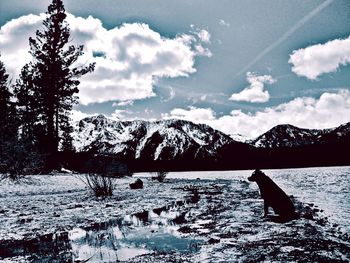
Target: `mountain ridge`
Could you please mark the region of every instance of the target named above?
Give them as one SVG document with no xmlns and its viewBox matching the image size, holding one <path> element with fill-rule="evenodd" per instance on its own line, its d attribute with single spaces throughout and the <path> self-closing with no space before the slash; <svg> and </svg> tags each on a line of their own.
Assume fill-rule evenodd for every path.
<svg viewBox="0 0 350 263">
<path fill-rule="evenodd" d="M 107 155 L 120 160 L 137 171 L 172 170 L 216 170 L 270 168 L 297 167 L 350 164 L 350 160 L 346 153 L 350 147 L 350 123 L 343 124 L 335 128 L 319 130 L 315 129 L 304 129 L 291 125 L 278 125 L 248 143 L 233 140 L 230 136 L 214 129 L 204 124 L 197 124 L 184 120 L 169 120 L 147 121 L 143 120 L 127 121 L 120 121 L 109 119 L 102 115 L 83 118 L 74 124 L 73 141 L 77 151 L 76 163 L 80 162 L 82 158 L 92 158 L 97 155 Z"/>
<path fill-rule="evenodd" d="M 337 140 L 336 136 L 340 138 L 349 134 L 350 134 L 350 122 L 349 122 L 334 128 L 322 129 L 312 129 L 300 128 L 296 126 L 288 124 L 281 124 L 276 126 L 259 136 L 255 139 L 249 142 L 256 147 L 269 148 L 296 147 L 308 145 L 321 144 L 327 143 L 331 137 L 336 140 Z"/>
<path fill-rule="evenodd" d="M 218 144 L 237 142 L 246 143 L 258 148 L 269 148 L 296 147 L 321 143 L 326 143 L 330 140 L 336 140 L 350 134 L 350 122 L 341 125 L 337 127 L 325 129 L 312 129 L 302 128 L 289 124 L 279 124 L 252 140 L 245 139 L 243 135 L 237 134 L 229 135 L 214 129 L 205 124 L 196 124 L 192 122 L 184 120 L 174 119 L 151 121 L 141 120 L 125 121 L 113 120 L 108 118 L 103 115 L 95 115 L 83 119 L 74 124 L 74 145 L 78 151 L 95 151 L 99 152 L 104 151 L 114 154 L 122 152 L 129 146 L 135 150 L 135 158 L 139 158 L 141 154 L 143 147 L 148 145 L 153 140 L 155 144 L 157 140 L 165 147 L 170 146 L 167 144 L 175 144 L 171 140 L 179 142 L 179 137 L 184 137 L 192 143 L 198 146 L 205 146 L 209 144 L 212 136 L 222 141 Z M 156 147 L 155 160 L 159 157 L 162 148 Z M 215 149 L 219 145 L 213 145 Z"/>
<path fill-rule="evenodd" d="M 142 120 L 132 121 L 117 121 L 109 119 L 102 115 L 98 115 L 82 119 L 74 125 L 74 131 L 73 135 L 74 141 L 74 145 L 78 152 L 91 152 L 106 153 L 127 156 L 138 159 L 152 156 L 154 160 L 160 160 L 170 158 L 175 159 L 182 155 L 192 155 L 196 158 L 215 156 L 216 149 L 226 143 L 231 142 L 231 137 L 204 124 L 195 124 L 191 122 L 182 120 L 174 120 L 146 121 Z"/>
</svg>

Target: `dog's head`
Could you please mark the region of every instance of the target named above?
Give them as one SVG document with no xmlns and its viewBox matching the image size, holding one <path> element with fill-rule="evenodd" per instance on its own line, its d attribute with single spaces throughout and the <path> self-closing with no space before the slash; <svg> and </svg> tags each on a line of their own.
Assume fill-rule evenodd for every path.
<svg viewBox="0 0 350 263">
<path fill-rule="evenodd" d="M 265 174 L 261 171 L 258 169 L 256 169 L 248 179 L 249 181 L 256 182 L 263 176 L 265 176 Z"/>
</svg>

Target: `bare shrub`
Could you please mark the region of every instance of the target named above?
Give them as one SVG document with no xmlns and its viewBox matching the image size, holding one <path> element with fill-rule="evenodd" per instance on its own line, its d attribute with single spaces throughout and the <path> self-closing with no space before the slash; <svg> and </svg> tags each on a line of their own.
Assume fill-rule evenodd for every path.
<svg viewBox="0 0 350 263">
<path fill-rule="evenodd" d="M 91 158 L 84 163 L 84 166 L 82 172 L 86 173 L 83 175 L 79 175 L 79 177 L 92 191 L 96 197 L 104 197 L 113 195 L 113 191 L 115 187 L 115 179 L 125 176 L 131 176 L 132 174 L 129 170 L 126 165 L 116 160 L 116 159 L 103 156 L 95 156 L 95 158 Z"/>
<path fill-rule="evenodd" d="M 39 153 L 37 149 L 28 143 L 22 141 L 18 141 L 9 146 L 6 150 L 6 158 L 0 158 L 0 173 L 3 173 L 2 178 L 8 178 L 14 181 L 20 180 L 23 176 L 27 175 L 38 174 L 42 172 L 44 165 L 44 159 L 43 155 Z"/>
<path fill-rule="evenodd" d="M 112 196 L 113 195 L 114 183 L 114 178 L 98 174 L 87 174 L 86 173 L 84 182 L 86 183 L 93 192 L 96 197 Z"/>
<path fill-rule="evenodd" d="M 152 177 L 152 180 L 157 180 L 159 182 L 164 182 L 165 179 L 168 173 L 169 172 L 163 171 L 159 171 L 154 174 L 156 175 Z"/>
</svg>

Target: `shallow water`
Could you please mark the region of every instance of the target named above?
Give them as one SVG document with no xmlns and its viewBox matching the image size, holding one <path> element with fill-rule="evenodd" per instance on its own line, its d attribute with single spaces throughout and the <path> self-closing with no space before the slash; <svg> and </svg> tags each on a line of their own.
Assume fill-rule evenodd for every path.
<svg viewBox="0 0 350 263">
<path fill-rule="evenodd" d="M 106 262 L 125 261 L 140 255 L 149 254 L 155 252 L 169 252 L 173 251 L 186 252 L 194 252 L 198 251 L 201 240 L 181 237 L 179 232 L 177 231 L 179 227 L 176 221 L 179 217 L 185 216 L 186 212 L 180 213 L 178 205 L 154 211 L 145 211 L 137 214 L 125 216 L 122 220 L 116 220 L 87 231 L 82 229 L 73 229 L 69 234 L 69 239 L 72 247 L 73 257 L 74 261 L 80 261 L 89 260 L 89 262 Z"/>
<path fill-rule="evenodd" d="M 138 256 L 154 253 L 167 253 L 172 252 L 193 253 L 198 251 L 203 240 L 199 238 L 183 237 L 178 230 L 185 221 L 191 205 L 193 203 L 190 199 L 185 201 L 176 201 L 172 205 L 156 208 L 150 211 L 145 211 L 110 220 L 106 222 L 92 224 L 90 227 L 82 228 L 75 228 L 70 231 L 50 234 L 27 241 L 17 241 L 11 242 L 5 245 L 0 243 L 0 258 L 10 258 L 14 259 L 19 256 L 18 261 L 23 262 L 112 262 L 126 261 Z"/>
</svg>

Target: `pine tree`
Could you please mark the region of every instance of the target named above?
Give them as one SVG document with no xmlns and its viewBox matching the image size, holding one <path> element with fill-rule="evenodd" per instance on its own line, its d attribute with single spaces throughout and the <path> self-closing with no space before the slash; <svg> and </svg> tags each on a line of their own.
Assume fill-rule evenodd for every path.
<svg viewBox="0 0 350 263">
<path fill-rule="evenodd" d="M 69 124 L 70 125 L 66 125 L 67 123 L 68 122 L 64 123 L 63 127 L 61 128 L 63 132 L 62 137 L 61 150 L 64 152 L 74 152 L 75 150 L 74 146 L 73 145 L 73 138 L 71 134 L 73 131 L 73 127 Z"/>
<path fill-rule="evenodd" d="M 11 101 L 10 101 L 12 96 L 11 92 L 9 90 L 8 83 L 8 79 L 9 75 L 6 72 L 6 70 L 3 63 L 0 60 L 0 129 L 2 129 L 7 125 L 11 107 Z"/>
<path fill-rule="evenodd" d="M 7 164 L 7 152 L 13 140 L 15 139 L 16 135 L 15 129 L 13 128 L 14 120 L 11 119 L 15 117 L 14 114 L 14 109 L 13 105 L 11 101 L 12 94 L 9 90 L 8 83 L 8 79 L 9 75 L 7 74 L 3 63 L 0 60 L 0 174 L 4 170 L 6 170 Z"/>
<path fill-rule="evenodd" d="M 69 127 L 69 114 L 74 104 L 77 103 L 77 97 L 79 81 L 79 77 L 89 72 L 93 72 L 94 64 L 90 64 L 85 67 L 74 67 L 74 64 L 83 53 L 83 46 L 65 46 L 69 43 L 70 30 L 66 20 L 66 15 L 64 6 L 62 0 L 53 0 L 48 7 L 47 16 L 43 23 L 43 30 L 36 31 L 36 38 L 29 38 L 30 48 L 30 52 L 33 57 L 33 62 L 22 70 L 22 77 L 29 77 L 22 79 L 21 84 L 28 82 L 28 86 L 19 85 L 17 92 L 23 94 L 26 92 L 35 97 L 35 104 L 33 104 L 33 112 L 36 116 L 37 121 L 43 125 L 43 130 L 46 136 L 42 136 L 41 144 L 45 144 L 47 153 L 52 155 L 57 152 L 62 130 L 61 127 Z"/>
<path fill-rule="evenodd" d="M 39 128 L 41 126 L 43 130 L 43 125 L 40 121 L 40 117 L 39 112 L 43 110 L 39 108 L 39 100 L 37 99 L 39 96 L 39 91 L 34 82 L 34 71 L 33 67 L 31 63 L 24 65 L 21 71 L 20 78 L 16 80 L 16 84 L 14 86 L 14 92 L 17 99 L 17 109 L 20 121 L 20 135 L 21 139 L 31 143 L 32 145 L 37 144 L 38 139 L 45 134 L 38 134 Z"/>
<path fill-rule="evenodd" d="M 27 139 L 28 137 L 19 136 L 18 131 L 23 128 L 19 126 L 22 122 L 20 112 L 26 112 L 22 109 L 18 111 L 8 82 L 8 76 L 2 62 L 0 62 L 0 173 L 9 175 L 9 178 L 16 180 L 21 176 L 25 174 L 32 174 L 41 170 L 43 165 L 41 156 L 33 145 L 31 141 Z M 28 116 L 28 118 L 28 124 L 30 121 Z"/>
<path fill-rule="evenodd" d="M 8 126 L 10 115 L 10 102 L 11 94 L 8 88 L 8 75 L 5 68 L 3 63 L 0 60 L 0 173 L 5 169 L 6 163 L 6 152 L 10 138 L 9 133 Z"/>
</svg>

